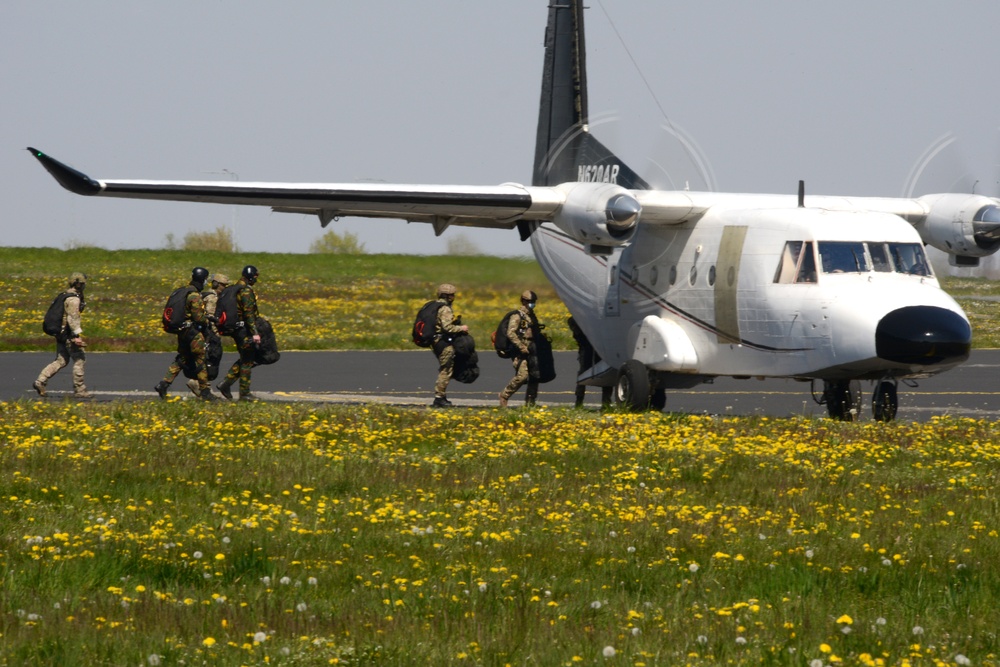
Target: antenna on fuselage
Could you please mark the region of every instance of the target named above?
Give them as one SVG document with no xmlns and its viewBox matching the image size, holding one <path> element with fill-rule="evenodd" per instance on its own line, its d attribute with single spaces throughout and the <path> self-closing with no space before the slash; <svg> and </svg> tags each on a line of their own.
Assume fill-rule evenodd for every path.
<svg viewBox="0 0 1000 667">
<path fill-rule="evenodd" d="M 804 186 L 804 180 L 799 180 L 798 185 L 798 207 L 803 209 L 804 205 L 804 195 L 805 191 Z"/>
</svg>

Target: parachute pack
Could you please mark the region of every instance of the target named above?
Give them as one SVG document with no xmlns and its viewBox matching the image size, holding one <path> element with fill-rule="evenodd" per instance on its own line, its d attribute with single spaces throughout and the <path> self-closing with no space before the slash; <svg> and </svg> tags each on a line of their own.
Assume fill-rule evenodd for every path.
<svg viewBox="0 0 1000 667">
<path fill-rule="evenodd" d="M 429 301 L 421 307 L 416 316 L 412 330 L 412 339 L 415 345 L 425 348 L 430 348 L 433 344 L 438 312 L 444 303 L 435 299 L 434 301 Z"/>
<path fill-rule="evenodd" d="M 511 310 L 504 316 L 491 336 L 493 346 L 498 356 L 502 358 L 512 358 L 517 354 L 518 350 L 517 346 L 508 339 L 507 332 L 510 319 L 512 315 L 518 312 L 517 310 Z"/>
<path fill-rule="evenodd" d="M 57 336 L 62 331 L 63 325 L 64 303 L 67 297 L 74 294 L 70 292 L 64 292 L 57 295 L 44 316 L 42 326 L 43 332 L 51 336 Z M 81 311 L 82 309 L 82 299 L 81 301 Z"/>
<path fill-rule="evenodd" d="M 219 294 L 216 306 L 215 316 L 217 321 L 217 327 L 220 333 L 226 335 L 232 335 L 239 327 L 239 313 L 238 309 L 237 296 L 239 292 L 244 286 L 240 284 L 235 284 L 227 287 Z"/>
<path fill-rule="evenodd" d="M 261 338 L 260 344 L 256 346 L 254 352 L 254 365 L 266 365 L 276 363 L 280 357 L 273 328 L 269 321 L 262 317 L 256 318 L 256 328 Z"/>
<path fill-rule="evenodd" d="M 184 325 L 187 320 L 186 309 L 186 303 L 188 294 L 196 291 L 194 287 L 189 285 L 175 289 L 168 298 L 162 314 L 162 326 L 164 331 L 168 333 L 175 334 L 179 333 L 185 329 Z"/>
</svg>

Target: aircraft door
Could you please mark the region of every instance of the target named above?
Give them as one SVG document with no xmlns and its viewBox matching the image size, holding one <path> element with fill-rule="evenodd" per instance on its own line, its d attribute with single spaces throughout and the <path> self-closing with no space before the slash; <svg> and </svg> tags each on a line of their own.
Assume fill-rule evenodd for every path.
<svg viewBox="0 0 1000 667">
<path fill-rule="evenodd" d="M 604 317 L 619 317 L 621 309 L 621 271 L 623 248 L 616 248 L 608 258 L 607 263 L 607 279 L 608 281 L 605 302 L 604 313 Z"/>
<path fill-rule="evenodd" d="M 741 340 L 737 300 L 740 263 L 747 230 L 747 226 L 725 226 L 723 232 L 716 263 L 717 277 L 714 288 L 715 316 L 718 343 L 731 343 Z"/>
</svg>

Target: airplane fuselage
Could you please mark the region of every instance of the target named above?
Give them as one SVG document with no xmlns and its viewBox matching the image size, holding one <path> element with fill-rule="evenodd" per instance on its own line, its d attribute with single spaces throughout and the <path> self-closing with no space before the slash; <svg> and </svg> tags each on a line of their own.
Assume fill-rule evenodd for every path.
<svg viewBox="0 0 1000 667">
<path fill-rule="evenodd" d="M 910 224 L 891 214 L 799 208 L 769 209 L 717 209 L 696 221 L 674 226 L 642 226 L 629 244 L 606 256 L 589 255 L 584 246 L 548 224 L 532 237 L 535 254 L 555 288 L 607 365 L 608 372 L 594 383 L 613 383 L 614 369 L 635 358 L 659 375 L 664 386 L 684 386 L 712 376 L 792 377 L 828 380 L 925 376 L 955 367 L 968 355 L 968 320 L 959 305 L 942 289 L 926 261 L 920 237 Z M 924 331 L 910 331 L 915 320 Z"/>
</svg>

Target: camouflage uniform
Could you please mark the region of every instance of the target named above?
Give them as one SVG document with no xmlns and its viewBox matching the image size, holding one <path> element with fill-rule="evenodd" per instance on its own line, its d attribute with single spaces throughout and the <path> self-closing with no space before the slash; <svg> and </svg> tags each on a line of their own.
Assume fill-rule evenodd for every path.
<svg viewBox="0 0 1000 667">
<path fill-rule="evenodd" d="M 219 338 L 220 335 L 218 331 L 215 315 L 218 298 L 219 293 L 229 284 L 229 279 L 224 274 L 216 273 L 211 276 L 211 289 L 201 293 L 208 322 L 208 327 L 205 333 L 205 340 L 207 344 L 212 338 Z M 189 379 L 186 386 L 198 397 L 201 392 L 200 382 L 196 379 Z"/>
<path fill-rule="evenodd" d="M 193 290 L 187 294 L 185 305 L 185 317 L 189 323 L 177 336 L 177 355 L 169 367 L 163 379 L 156 387 L 161 396 L 165 396 L 166 390 L 185 366 L 190 365 L 195 369 L 199 397 L 210 399 L 210 387 L 205 360 L 205 336 L 209 323 L 203 299 L 197 288 L 198 286 L 192 283 Z"/>
<path fill-rule="evenodd" d="M 237 295 L 238 312 L 242 325 L 238 327 L 232 335 L 239 354 L 239 359 L 234 363 L 218 388 L 228 399 L 231 395 L 230 388 L 238 379 L 240 396 L 241 400 L 254 400 L 251 391 L 251 371 L 254 365 L 255 349 L 254 336 L 259 336 L 256 325 L 258 314 L 255 291 L 247 282 L 244 276 L 236 284 L 242 286 Z"/>
<path fill-rule="evenodd" d="M 447 300 L 439 297 L 438 301 L 444 304 L 438 309 L 435 327 L 434 350 L 439 362 L 439 371 L 435 385 L 435 399 L 446 399 L 447 388 L 453 374 L 455 362 L 455 350 L 449 339 L 449 334 L 462 333 L 466 329 L 461 325 L 455 324 L 455 319 L 453 311 Z"/>
<path fill-rule="evenodd" d="M 534 332 L 538 330 L 538 322 L 533 312 L 522 295 L 522 305 L 509 319 L 507 334 L 508 340 L 517 347 L 518 352 L 512 359 L 515 375 L 500 394 L 500 406 L 506 406 L 509 399 L 521 386 L 527 384 L 525 399 L 526 405 L 534 405 L 538 392 L 538 384 L 537 373 L 534 378 L 530 372 L 535 364 L 531 359 L 533 353 L 532 344 Z"/>
<path fill-rule="evenodd" d="M 47 396 L 46 386 L 49 379 L 73 360 L 72 376 L 75 396 L 82 398 L 91 398 L 84 383 L 84 372 L 86 359 L 82 337 L 82 320 L 81 313 L 85 307 L 82 293 L 86 278 L 83 274 L 75 273 L 70 278 L 69 296 L 63 302 L 62 330 L 56 336 L 56 358 L 41 371 L 33 385 L 40 396 Z"/>
</svg>

